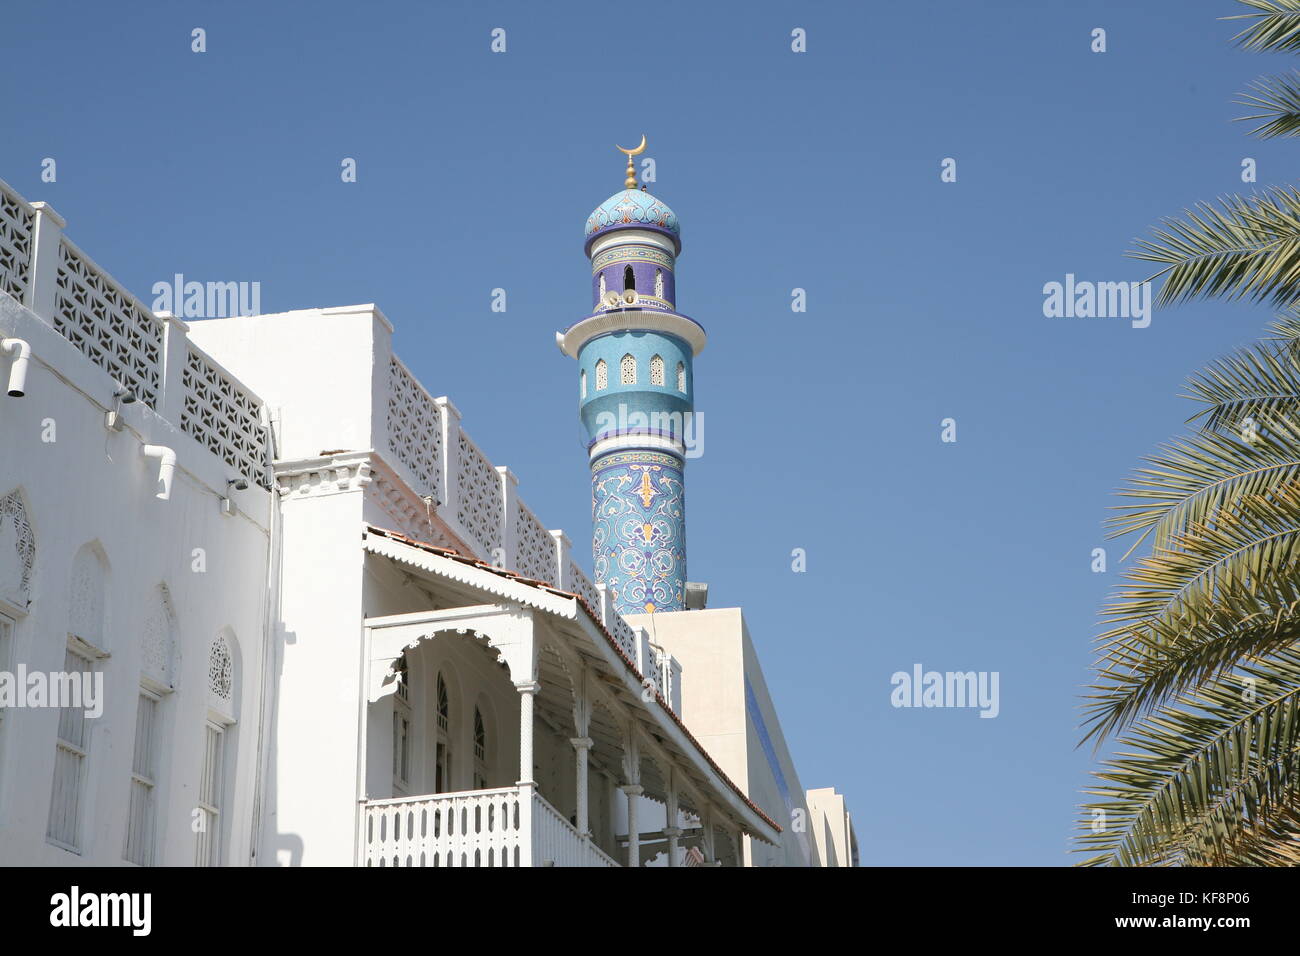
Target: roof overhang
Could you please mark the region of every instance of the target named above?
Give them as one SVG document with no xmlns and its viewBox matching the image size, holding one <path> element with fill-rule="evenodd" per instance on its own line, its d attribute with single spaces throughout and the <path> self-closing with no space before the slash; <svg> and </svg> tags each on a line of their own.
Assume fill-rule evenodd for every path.
<svg viewBox="0 0 1300 956">
<path fill-rule="evenodd" d="M 512 573 L 449 550 L 418 542 L 394 532 L 367 525 L 363 529 L 363 550 L 437 578 L 445 578 L 497 599 L 535 609 L 545 614 L 553 629 L 578 642 L 585 661 L 611 679 L 602 686 L 617 688 L 619 699 L 656 732 L 656 737 L 669 755 L 684 763 L 696 787 L 704 786 L 742 831 L 772 844 L 779 844 L 781 827 L 770 818 L 726 775 L 658 693 L 649 702 L 644 699 L 645 686 L 635 666 L 601 622 L 599 616 L 581 597 Z"/>
</svg>

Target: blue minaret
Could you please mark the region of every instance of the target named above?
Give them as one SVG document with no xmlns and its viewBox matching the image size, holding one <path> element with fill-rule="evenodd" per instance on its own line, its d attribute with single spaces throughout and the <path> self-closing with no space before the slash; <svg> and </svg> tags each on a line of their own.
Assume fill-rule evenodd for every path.
<svg viewBox="0 0 1300 956">
<path fill-rule="evenodd" d="M 687 450 L 699 430 L 693 421 L 693 359 L 707 343 L 702 326 L 676 310 L 675 263 L 681 249 L 679 224 L 672 209 L 637 185 L 632 157 L 645 149 L 645 137 L 636 149 L 618 148 L 629 157 L 625 188 L 599 205 L 588 218 L 584 250 L 592 265 L 592 312 L 556 336 L 561 349 L 579 363 L 580 417 L 586 432 L 592 477 L 593 551 L 596 580 L 613 592 L 616 610 L 624 615 L 685 609 L 686 558 L 684 469 Z"/>
</svg>

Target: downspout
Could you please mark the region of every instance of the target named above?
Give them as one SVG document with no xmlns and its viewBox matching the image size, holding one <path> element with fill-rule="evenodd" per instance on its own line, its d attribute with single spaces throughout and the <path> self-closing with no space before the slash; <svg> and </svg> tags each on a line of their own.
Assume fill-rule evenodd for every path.
<svg viewBox="0 0 1300 956">
<path fill-rule="evenodd" d="M 155 493 L 155 497 L 164 501 L 169 500 L 177 461 L 175 450 L 165 446 L 146 444 L 141 446 L 141 456 L 148 458 L 154 458 L 160 461 L 157 483 L 158 489 Z"/>
<path fill-rule="evenodd" d="M 264 630 L 260 680 L 254 790 L 249 853 L 250 864 L 256 865 L 261 836 L 265 753 L 265 734 L 267 703 L 268 658 L 275 654 L 276 623 L 280 617 L 282 596 L 281 551 L 279 544 L 279 523 L 278 488 L 273 472 L 273 463 L 276 457 L 275 431 L 268 412 L 268 466 L 272 469 L 271 488 L 268 499 L 269 511 L 267 549 L 267 585 L 264 597 Z"/>
<path fill-rule="evenodd" d="M 25 393 L 25 383 L 31 352 L 30 344 L 26 340 L 15 338 L 0 339 L 0 352 L 15 355 L 9 376 L 7 393 L 9 397 L 23 397 Z"/>
</svg>

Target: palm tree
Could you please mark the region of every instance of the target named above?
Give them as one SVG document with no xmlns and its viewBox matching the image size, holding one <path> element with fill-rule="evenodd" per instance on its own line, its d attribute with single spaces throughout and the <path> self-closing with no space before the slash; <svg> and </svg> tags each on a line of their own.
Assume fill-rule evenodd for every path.
<svg viewBox="0 0 1300 956">
<path fill-rule="evenodd" d="M 1300 189 L 1277 186 L 1247 197 L 1230 196 L 1164 220 L 1130 255 L 1160 265 L 1160 306 L 1200 297 L 1267 301 L 1284 309 L 1270 340 L 1216 362 L 1189 381 L 1190 397 L 1201 404 L 1193 433 L 1164 447 L 1135 475 L 1111 526 L 1114 535 L 1135 534 L 1150 547 L 1105 609 L 1097 674 L 1085 707 L 1087 735 L 1097 746 L 1118 735 L 1119 751 L 1103 764 L 1079 825 L 1078 849 L 1092 854 L 1084 865 L 1300 865 L 1300 415 Z M 1300 136 L 1300 72 L 1255 80 L 1242 100 L 1260 138 Z M 1253 12 L 1230 18 L 1251 21 L 1235 39 L 1247 50 L 1300 52 L 1300 0 L 1239 0 Z"/>
<path fill-rule="evenodd" d="M 1151 546 L 1105 609 L 1098 672 L 1086 705 L 1087 736 L 1098 743 L 1119 732 L 1120 751 L 1104 763 L 1080 822 L 1079 849 L 1093 853 L 1085 865 L 1232 865 L 1300 863 L 1300 416 L 1300 309 L 1275 324 L 1274 338 L 1212 364 L 1189 381 L 1189 396 L 1202 405 L 1192 433 L 1164 447 L 1133 478 L 1111 523 L 1113 534 L 1137 534 Z"/>
</svg>

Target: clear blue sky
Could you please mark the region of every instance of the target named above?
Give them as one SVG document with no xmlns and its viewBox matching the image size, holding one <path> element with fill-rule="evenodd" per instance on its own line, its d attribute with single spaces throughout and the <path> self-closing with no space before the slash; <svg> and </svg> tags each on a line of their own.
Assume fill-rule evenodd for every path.
<svg viewBox="0 0 1300 956">
<path fill-rule="evenodd" d="M 622 159 L 611 146 L 648 133 L 660 195 L 684 223 L 677 304 L 707 327 L 711 344 L 696 364 L 697 402 L 706 419 L 705 454 L 688 468 L 689 576 L 710 582 L 712 606 L 744 605 L 804 786 L 834 785 L 849 796 L 865 864 L 1063 864 L 1090 753 L 1073 749 L 1096 617 L 1125 547 L 1111 543 L 1111 573 L 1089 571 L 1112 493 L 1143 455 L 1180 428 L 1192 405 L 1177 395 L 1188 372 L 1261 334 L 1269 314 L 1248 306 L 1212 303 L 1158 313 L 1147 330 L 1116 319 L 1045 319 L 1042 285 L 1054 279 L 1141 280 L 1150 270 L 1122 254 L 1159 217 L 1242 186 L 1241 158 L 1258 159 L 1260 185 L 1288 179 L 1296 147 L 1249 140 L 1232 101 L 1250 79 L 1291 62 L 1234 50 L 1231 0 L 913 3 L 734 3 L 10 3 L 0 25 L 0 178 L 67 217 L 69 236 L 141 297 L 178 271 L 193 279 L 261 281 L 263 311 L 376 301 L 396 325 L 398 351 L 434 393 L 452 395 L 477 443 L 520 476 L 522 496 L 547 524 L 589 541 L 589 484 L 576 413 L 576 370 L 552 339 L 589 307 L 589 269 L 581 250 L 586 214 L 621 185 Z M 1001 715 L 890 707 L 890 675 L 919 661 L 928 669 L 1000 671 Z M 491 28 L 507 29 L 508 53 L 489 53 Z M 359 182 L 340 183 L 341 158 L 357 158 Z M 808 53 L 789 52 L 792 28 L 808 30 Z M 39 182 L 42 158 L 58 160 L 58 183 Z M 958 420 L 958 443 L 939 442 L 942 418 Z M 1089 52 L 1092 28 L 1107 29 L 1108 53 Z M 790 312 L 791 288 L 807 289 L 808 313 Z M 194 26 L 207 29 L 208 53 L 189 52 Z M 489 311 L 492 288 L 508 289 L 508 312 Z M 958 160 L 958 182 L 940 182 L 942 158 Z M 794 547 L 807 549 L 807 573 L 790 571 Z"/>
</svg>

